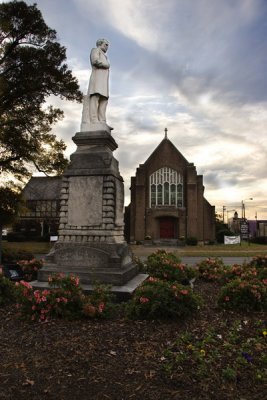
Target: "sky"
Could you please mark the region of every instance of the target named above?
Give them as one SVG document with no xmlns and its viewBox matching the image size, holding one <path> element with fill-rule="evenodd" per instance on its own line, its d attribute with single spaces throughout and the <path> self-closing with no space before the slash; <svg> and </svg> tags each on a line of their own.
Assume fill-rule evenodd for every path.
<svg viewBox="0 0 267 400">
<path fill-rule="evenodd" d="M 225 215 L 232 216 L 235 209 L 241 217 L 241 202 L 245 203 L 247 218 L 267 219 L 267 139 L 267 0 L 38 0 L 26 1 L 27 5 L 36 3 L 49 27 L 56 30 L 59 42 L 66 47 L 68 64 L 79 81 L 81 91 L 86 94 L 91 70 L 89 59 L 90 52 L 98 38 L 106 38 L 111 43 L 107 54 L 111 64 L 110 77 L 110 97 L 107 112 L 107 122 L 115 129 L 111 132 L 119 147 L 114 154 L 118 161 L 125 185 L 125 204 L 129 203 L 130 177 L 135 175 L 136 168 L 148 158 L 164 137 L 164 129 L 168 128 L 168 137 L 189 162 L 195 163 L 198 175 L 203 175 L 206 199 L 221 213 L 222 207 L 226 207 Z M 53 132 L 67 143 L 67 156 L 77 149 L 71 138 L 80 130 L 82 105 L 51 98 L 52 103 L 60 106 L 64 110 L 65 118 L 53 127 Z"/>
</svg>

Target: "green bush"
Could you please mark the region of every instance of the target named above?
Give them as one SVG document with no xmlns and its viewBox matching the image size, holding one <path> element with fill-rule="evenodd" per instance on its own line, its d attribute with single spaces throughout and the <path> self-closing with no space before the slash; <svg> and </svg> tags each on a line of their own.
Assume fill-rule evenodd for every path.
<svg viewBox="0 0 267 400">
<path fill-rule="evenodd" d="M 24 242 L 26 240 L 26 236 L 22 233 L 18 232 L 8 232 L 7 237 L 6 236 L 7 241 L 12 242 Z"/>
<path fill-rule="evenodd" d="M 250 239 L 250 241 L 251 243 L 260 244 L 266 245 L 267 243 L 267 237 L 265 236 L 261 236 L 257 237 L 254 237 Z"/>
<path fill-rule="evenodd" d="M 195 237 L 188 237 L 186 240 L 186 244 L 190 246 L 196 246 L 198 243 L 198 239 Z"/>
<path fill-rule="evenodd" d="M 0 306 L 5 305 L 6 305 L 15 301 L 15 287 L 13 282 L 12 282 L 3 275 L 1 269 L 0 270 Z"/>
<path fill-rule="evenodd" d="M 256 256 L 252 258 L 252 260 L 246 265 L 258 268 L 267 268 L 267 255 L 262 255 L 260 256 Z"/>
<path fill-rule="evenodd" d="M 262 262 L 263 261 L 256 256 L 249 264 L 245 264 L 241 265 L 237 264 L 231 265 L 230 266 L 224 265 L 222 260 L 218 258 L 208 258 L 202 261 L 196 265 L 200 279 L 208 281 L 216 281 L 222 284 L 228 283 L 237 278 L 248 281 L 257 279 L 264 282 L 267 281 L 267 267 L 264 263 L 266 259 Z"/>
<path fill-rule="evenodd" d="M 43 265 L 43 261 L 42 260 L 38 260 L 34 258 L 33 258 L 29 260 L 22 260 L 18 261 L 18 263 L 21 267 L 23 272 L 23 279 L 28 282 L 32 281 L 37 279 L 37 275 L 40 268 L 41 269 Z"/>
<path fill-rule="evenodd" d="M 225 267 L 223 262 L 222 259 L 218 258 L 208 258 L 196 264 L 196 266 L 199 276 L 200 279 L 207 281 L 219 281 L 221 278 Z"/>
<path fill-rule="evenodd" d="M 30 260 L 34 258 L 34 255 L 30 252 L 25 251 L 21 250 L 19 251 L 15 251 L 8 249 L 2 249 L 2 262 L 5 263 L 9 263 L 16 262 L 20 260 Z"/>
<path fill-rule="evenodd" d="M 83 305 L 82 314 L 87 317 L 97 317 L 101 318 L 101 317 L 105 318 L 109 317 L 113 314 L 114 310 L 114 304 L 115 296 L 111 293 L 109 285 L 96 284 L 92 293 L 88 296 L 86 298 Z"/>
<path fill-rule="evenodd" d="M 126 306 L 126 313 L 129 318 L 144 319 L 158 319 L 179 318 L 191 315 L 200 306 L 201 302 L 200 298 L 196 295 L 195 295 L 191 289 L 176 282 L 172 283 L 160 280 L 150 277 L 147 281 L 142 284 L 135 292 L 133 297 Z"/>
<path fill-rule="evenodd" d="M 192 268 L 182 264 L 180 259 L 173 254 L 172 253 L 168 253 L 164 250 L 158 250 L 158 251 L 150 255 L 147 259 L 144 269 L 150 276 L 158 278 L 162 280 L 173 281 L 178 282 L 182 284 L 189 284 L 190 280 L 196 276 L 196 271 Z"/>
<path fill-rule="evenodd" d="M 219 305 L 223 308 L 228 309 L 251 310 L 267 310 L 267 285 L 263 282 L 257 279 L 243 279 L 237 278 L 230 282 L 221 289 L 218 301 Z"/>
<path fill-rule="evenodd" d="M 219 230 L 216 234 L 216 239 L 218 243 L 224 243 L 224 236 L 233 236 L 236 234 L 234 233 L 230 230 L 226 228 L 223 229 Z"/>
<path fill-rule="evenodd" d="M 49 284 L 52 289 L 34 290 L 28 282 L 22 281 L 16 284 L 18 308 L 21 316 L 32 321 L 44 322 L 51 318 L 60 317 L 62 318 L 73 319 L 84 317 L 95 318 L 107 316 L 110 309 L 109 305 L 110 297 L 107 291 L 104 287 L 97 287 L 91 296 L 85 296 L 82 291 L 81 287 L 79 283 L 79 278 L 73 275 L 65 275 L 61 273 L 55 274 L 49 277 Z"/>
</svg>

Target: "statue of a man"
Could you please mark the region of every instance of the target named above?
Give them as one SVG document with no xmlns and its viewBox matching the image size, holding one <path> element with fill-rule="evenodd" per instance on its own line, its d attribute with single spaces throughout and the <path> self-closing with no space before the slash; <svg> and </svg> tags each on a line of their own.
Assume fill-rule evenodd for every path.
<svg viewBox="0 0 267 400">
<path fill-rule="evenodd" d="M 109 43 L 106 39 L 98 39 L 96 43 L 96 48 L 91 49 L 90 59 L 92 71 L 89 83 L 88 93 L 89 97 L 89 109 L 90 123 L 94 124 L 95 123 L 102 122 L 106 123 L 106 111 L 109 95 L 109 71 L 110 65 L 106 55 L 108 49 Z"/>
<path fill-rule="evenodd" d="M 96 43 L 96 48 L 91 49 L 90 59 L 92 70 L 89 82 L 88 94 L 84 96 L 81 131 L 87 131 L 93 129 L 92 125 L 99 124 L 105 124 L 109 129 L 113 129 L 106 124 L 106 111 L 109 95 L 109 71 L 110 65 L 106 53 L 110 43 L 105 39 L 98 39 Z"/>
</svg>

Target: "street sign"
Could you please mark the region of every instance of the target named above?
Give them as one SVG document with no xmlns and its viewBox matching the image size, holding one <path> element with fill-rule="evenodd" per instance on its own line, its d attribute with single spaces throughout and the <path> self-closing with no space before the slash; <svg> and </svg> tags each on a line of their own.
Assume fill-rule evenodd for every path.
<svg viewBox="0 0 267 400">
<path fill-rule="evenodd" d="M 247 221 L 246 220 L 242 220 L 244 221 L 241 221 L 240 225 L 240 229 L 241 239 L 248 239 L 249 237 L 249 226 Z"/>
</svg>

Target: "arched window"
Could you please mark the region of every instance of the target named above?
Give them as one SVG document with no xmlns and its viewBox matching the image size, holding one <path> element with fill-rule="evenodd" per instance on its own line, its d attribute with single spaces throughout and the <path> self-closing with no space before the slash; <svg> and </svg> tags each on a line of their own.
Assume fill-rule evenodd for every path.
<svg viewBox="0 0 267 400">
<path fill-rule="evenodd" d="M 178 174 L 177 171 L 167 167 L 164 167 L 154 172 L 150 177 L 150 207 L 163 206 L 168 206 L 170 205 L 178 207 L 183 207 L 183 180 L 181 174 Z"/>
</svg>

